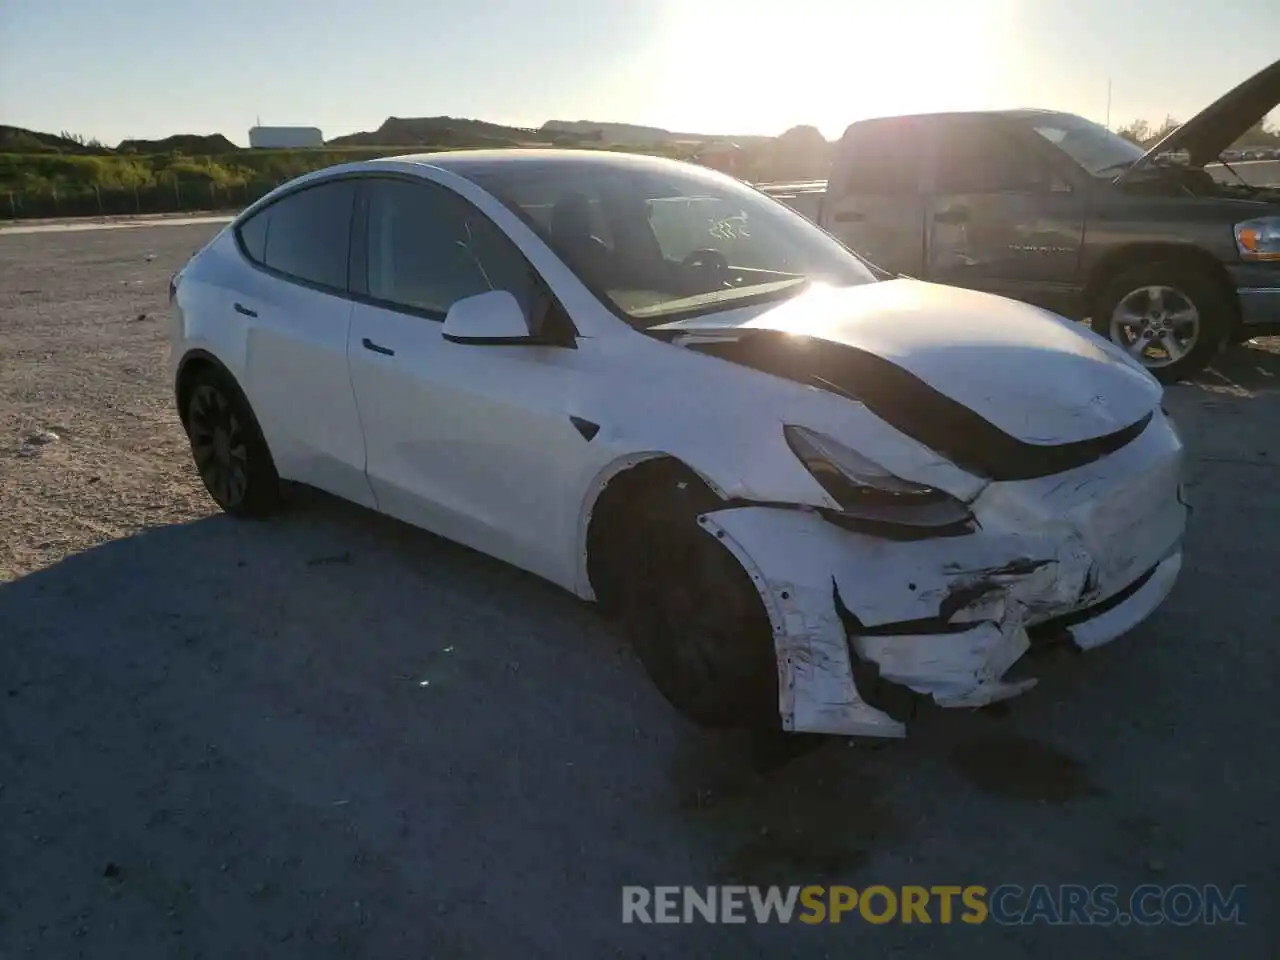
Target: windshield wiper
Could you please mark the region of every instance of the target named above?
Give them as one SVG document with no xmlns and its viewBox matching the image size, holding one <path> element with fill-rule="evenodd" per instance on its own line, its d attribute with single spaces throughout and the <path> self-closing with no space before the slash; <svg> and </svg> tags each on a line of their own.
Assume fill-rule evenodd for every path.
<svg viewBox="0 0 1280 960">
<path fill-rule="evenodd" d="M 812 286 L 812 280 L 802 276 L 794 279 L 712 292 L 666 301 L 647 307 L 630 310 L 630 315 L 637 320 L 652 319 L 662 323 L 689 316 L 715 313 L 737 308 L 789 299 Z"/>
<path fill-rule="evenodd" d="M 1119 173 L 1132 167 L 1137 161 L 1137 159 L 1122 161 L 1108 165 L 1094 172 L 1094 176 L 1103 176 L 1112 173 Z"/>
</svg>

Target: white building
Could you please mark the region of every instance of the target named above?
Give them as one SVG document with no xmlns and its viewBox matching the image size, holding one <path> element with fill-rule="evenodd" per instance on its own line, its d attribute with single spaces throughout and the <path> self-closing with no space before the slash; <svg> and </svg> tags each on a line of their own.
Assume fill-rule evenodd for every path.
<svg viewBox="0 0 1280 960">
<path fill-rule="evenodd" d="M 249 129 L 249 140 L 251 148 L 294 148 L 319 147 L 324 145 L 321 129 L 313 127 L 268 127 L 256 126 Z"/>
</svg>

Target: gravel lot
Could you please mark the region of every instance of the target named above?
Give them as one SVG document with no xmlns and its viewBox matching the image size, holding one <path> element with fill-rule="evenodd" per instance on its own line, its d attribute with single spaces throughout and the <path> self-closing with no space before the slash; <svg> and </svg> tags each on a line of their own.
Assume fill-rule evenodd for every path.
<svg viewBox="0 0 1280 960">
<path fill-rule="evenodd" d="M 164 375 L 166 279 L 215 229 L 208 224 L 0 237 L 0 956 L 75 957 L 850 957 L 862 951 L 951 958 L 1276 956 L 1280 789 L 1276 771 L 1280 540 L 1280 342 L 1235 349 L 1202 383 L 1171 389 L 1168 400 L 1192 449 L 1189 565 L 1170 603 L 1134 635 L 1089 656 L 1047 655 L 1039 688 L 1004 711 L 926 716 L 912 741 L 875 750 L 834 741 L 785 764 L 740 738 L 708 736 L 682 724 L 651 689 L 616 635 L 585 606 L 538 580 L 423 533 L 315 493 L 269 524 L 238 523 L 215 513 L 191 469 Z M 1172 883 L 1249 885 L 1249 926 L 1082 928 L 910 925 L 640 927 L 620 924 L 620 884 L 708 884 L 733 879 L 766 884 Z M 43 429 L 59 439 L 24 446 Z"/>
</svg>

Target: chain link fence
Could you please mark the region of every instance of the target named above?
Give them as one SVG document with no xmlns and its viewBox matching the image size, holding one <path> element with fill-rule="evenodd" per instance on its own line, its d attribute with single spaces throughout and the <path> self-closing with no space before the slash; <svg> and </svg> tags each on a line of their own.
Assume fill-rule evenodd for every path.
<svg viewBox="0 0 1280 960">
<path fill-rule="evenodd" d="M 209 181 L 118 188 L 82 187 L 52 188 L 30 191 L 0 188 L 0 221 L 24 219 L 134 215 L 211 211 L 239 210 L 263 196 L 284 180 L 222 185 Z"/>
</svg>

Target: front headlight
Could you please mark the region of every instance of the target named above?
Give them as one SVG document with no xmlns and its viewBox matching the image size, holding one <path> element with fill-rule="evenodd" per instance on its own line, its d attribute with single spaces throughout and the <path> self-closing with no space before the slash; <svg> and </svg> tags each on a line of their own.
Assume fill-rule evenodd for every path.
<svg viewBox="0 0 1280 960">
<path fill-rule="evenodd" d="M 1242 259 L 1250 261 L 1280 261 L 1280 217 L 1270 216 L 1246 221 L 1236 224 L 1234 230 L 1237 247 Z"/>
<path fill-rule="evenodd" d="M 974 518 L 968 507 L 958 499 L 942 491 L 897 477 L 874 461 L 825 435 L 800 426 L 786 425 L 784 432 L 788 445 L 822 487 L 840 506 L 839 516 L 846 519 L 872 525 L 904 526 L 922 528 L 921 532 L 943 528 L 967 528 Z"/>
</svg>

